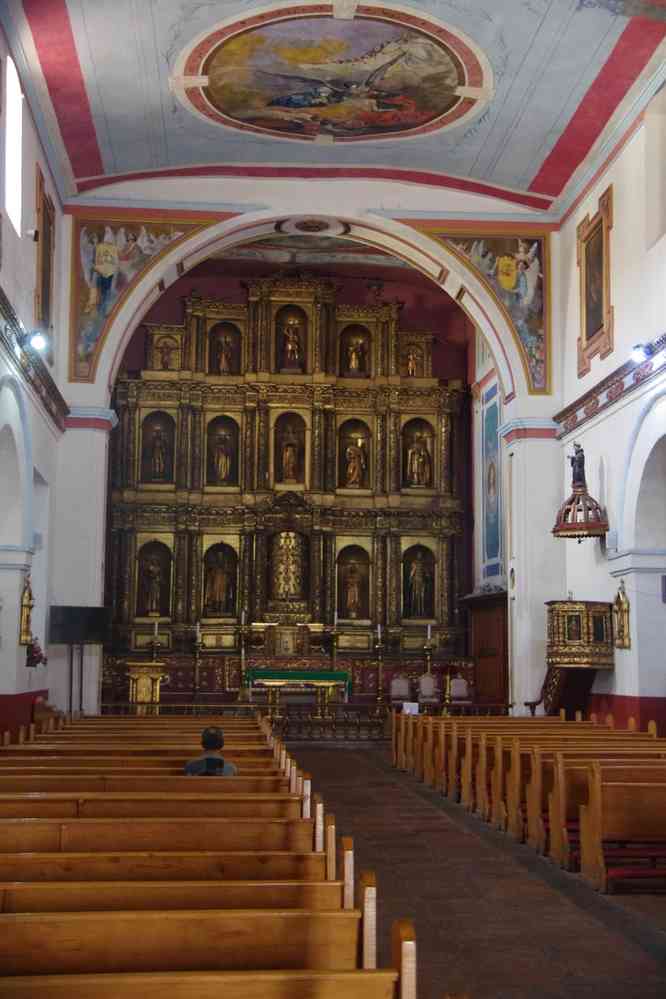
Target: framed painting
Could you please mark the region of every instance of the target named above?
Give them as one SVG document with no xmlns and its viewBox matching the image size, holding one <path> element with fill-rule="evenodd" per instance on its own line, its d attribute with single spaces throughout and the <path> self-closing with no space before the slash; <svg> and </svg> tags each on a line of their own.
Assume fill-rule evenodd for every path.
<svg viewBox="0 0 666 999">
<path fill-rule="evenodd" d="M 613 310 L 611 302 L 610 275 L 610 234 L 613 224 L 612 185 L 600 197 L 597 211 L 591 219 L 588 214 L 577 227 L 577 260 L 580 277 L 580 336 L 578 340 L 578 376 L 582 377 L 590 371 L 592 358 L 597 355 L 602 359 L 613 351 Z"/>
</svg>

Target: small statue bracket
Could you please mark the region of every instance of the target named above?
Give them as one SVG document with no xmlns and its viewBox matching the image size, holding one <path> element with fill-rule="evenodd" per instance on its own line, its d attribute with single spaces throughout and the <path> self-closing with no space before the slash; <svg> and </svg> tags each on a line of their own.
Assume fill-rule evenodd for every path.
<svg viewBox="0 0 666 999">
<path fill-rule="evenodd" d="M 619 588 L 613 603 L 613 626 L 614 644 L 616 648 L 625 649 L 631 649 L 630 622 L 630 603 L 626 593 L 624 580 L 620 580 Z"/>
</svg>

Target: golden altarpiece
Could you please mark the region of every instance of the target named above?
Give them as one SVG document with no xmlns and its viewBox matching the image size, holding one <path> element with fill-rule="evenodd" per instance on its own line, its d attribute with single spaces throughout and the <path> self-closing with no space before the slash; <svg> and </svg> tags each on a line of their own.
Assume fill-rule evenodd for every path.
<svg viewBox="0 0 666 999">
<path fill-rule="evenodd" d="M 245 305 L 192 296 L 186 300 L 184 325 L 147 325 L 145 369 L 119 375 L 114 396 L 119 423 L 112 437 L 110 523 L 107 565 L 108 601 L 114 608 L 114 642 L 106 657 L 104 698 L 120 698 L 124 660 L 157 647 L 169 676 L 169 697 L 238 692 L 243 666 L 323 667 L 336 655 L 336 668 L 348 670 L 354 695 L 377 695 L 376 645 L 380 638 L 385 692 L 394 671 L 422 674 L 425 631 L 430 624 L 435 663 L 458 653 L 461 638 L 455 613 L 464 520 L 456 465 L 462 393 L 432 377 L 432 334 L 398 330 L 399 305 L 383 303 L 361 307 L 340 304 L 331 282 L 300 278 L 249 281 Z"/>
</svg>

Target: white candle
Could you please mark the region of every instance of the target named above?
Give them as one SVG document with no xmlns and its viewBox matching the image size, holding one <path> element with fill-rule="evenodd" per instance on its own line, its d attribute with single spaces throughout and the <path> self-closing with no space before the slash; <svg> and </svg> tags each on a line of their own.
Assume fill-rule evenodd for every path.
<svg viewBox="0 0 666 999">
<path fill-rule="evenodd" d="M 378 642 L 381 642 L 382 628 L 381 624 L 377 624 L 377 638 Z"/>
<path fill-rule="evenodd" d="M 337 627 L 338 619 L 338 615 L 337 608 L 334 612 L 334 629 L 338 628 Z"/>
<path fill-rule="evenodd" d="M 154 622 L 154 628 L 153 630 L 154 638 L 158 638 L 158 623 L 156 619 Z"/>
<path fill-rule="evenodd" d="M 431 626 L 429 623 L 427 626 L 427 639 L 429 643 L 431 639 Z"/>
<path fill-rule="evenodd" d="M 242 609 L 241 616 L 241 626 L 244 626 L 245 624 L 245 609 Z"/>
<path fill-rule="evenodd" d="M 201 626 L 199 621 L 197 621 L 196 624 L 196 636 L 197 642 L 201 642 Z"/>
</svg>

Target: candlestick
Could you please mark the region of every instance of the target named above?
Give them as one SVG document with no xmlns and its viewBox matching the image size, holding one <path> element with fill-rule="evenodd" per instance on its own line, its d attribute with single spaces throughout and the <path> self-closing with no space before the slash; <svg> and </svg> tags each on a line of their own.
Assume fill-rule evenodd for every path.
<svg viewBox="0 0 666 999">
<path fill-rule="evenodd" d="M 427 624 L 427 641 L 430 642 L 431 640 L 431 624 Z"/>
<path fill-rule="evenodd" d="M 199 621 L 197 621 L 196 624 L 196 638 L 197 642 L 201 642 L 201 626 Z"/>
<path fill-rule="evenodd" d="M 154 624 L 153 633 L 155 638 L 159 637 L 158 636 L 158 621 L 156 620 L 155 619 Z"/>
<path fill-rule="evenodd" d="M 334 629 L 337 629 L 338 617 L 338 615 L 337 608 L 334 612 L 334 620 L 333 625 Z"/>
<path fill-rule="evenodd" d="M 242 609 L 241 616 L 241 626 L 243 626 L 244 628 L 245 622 L 245 609 Z"/>
<path fill-rule="evenodd" d="M 377 638 L 378 642 L 381 642 L 382 630 L 382 628 L 381 623 L 378 623 L 377 628 Z"/>
</svg>

